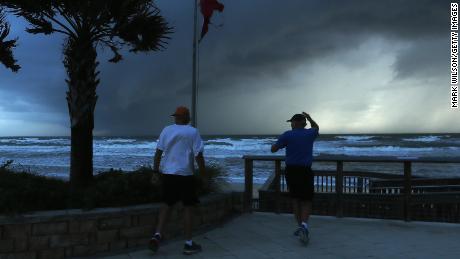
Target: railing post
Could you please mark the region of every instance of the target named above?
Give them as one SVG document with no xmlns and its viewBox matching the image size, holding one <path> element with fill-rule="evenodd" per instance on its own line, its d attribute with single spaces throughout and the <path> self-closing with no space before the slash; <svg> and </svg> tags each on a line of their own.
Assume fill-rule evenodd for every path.
<svg viewBox="0 0 460 259">
<path fill-rule="evenodd" d="M 363 177 L 359 177 L 357 183 L 358 187 L 357 185 L 357 193 L 363 193 L 364 187 L 364 181 Z"/>
<path fill-rule="evenodd" d="M 281 161 L 279 160 L 275 160 L 275 183 L 276 201 L 276 213 L 280 213 L 281 208 L 280 207 L 281 199 L 280 195 L 281 191 L 280 189 L 281 183 Z"/>
<path fill-rule="evenodd" d="M 342 201 L 343 189 L 343 161 L 337 161 L 337 166 L 335 182 L 336 200 L 336 216 L 338 217 L 342 217 L 343 215 L 343 205 Z"/>
<path fill-rule="evenodd" d="M 253 160 L 251 159 L 245 158 L 245 180 L 244 201 L 244 211 L 247 212 L 252 212 L 252 208 L 253 188 Z"/>
<path fill-rule="evenodd" d="M 410 221 L 411 219 L 411 194 L 412 190 L 411 179 L 411 161 L 404 161 L 404 220 L 406 221 Z"/>
</svg>

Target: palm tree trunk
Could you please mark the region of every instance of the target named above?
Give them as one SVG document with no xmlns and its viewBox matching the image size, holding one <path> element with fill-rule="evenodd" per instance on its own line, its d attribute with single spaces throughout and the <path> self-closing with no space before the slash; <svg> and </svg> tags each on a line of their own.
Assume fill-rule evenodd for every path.
<svg viewBox="0 0 460 259">
<path fill-rule="evenodd" d="M 91 181 L 93 177 L 93 167 L 92 163 L 93 153 L 93 137 L 92 133 L 94 126 L 94 111 L 97 99 L 96 92 L 96 88 L 99 82 L 97 78 L 98 74 L 96 70 L 98 63 L 96 60 L 97 54 L 94 45 L 89 38 L 82 36 L 77 39 L 73 38 L 69 38 L 64 51 L 64 64 L 68 74 L 68 78 L 67 82 L 69 89 L 67 93 L 67 100 L 71 125 L 71 152 L 70 181 L 72 189 L 80 189 L 86 187 Z"/>
</svg>

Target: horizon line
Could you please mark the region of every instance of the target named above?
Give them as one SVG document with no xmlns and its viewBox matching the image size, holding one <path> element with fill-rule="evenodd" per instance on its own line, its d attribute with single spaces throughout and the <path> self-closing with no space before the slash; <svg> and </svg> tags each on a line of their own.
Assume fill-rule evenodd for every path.
<svg viewBox="0 0 460 259">
<path fill-rule="evenodd" d="M 402 132 L 396 133 L 393 132 L 389 133 L 320 133 L 320 135 L 435 135 L 456 134 L 460 134 L 460 132 L 424 132 L 420 133 L 420 132 L 415 133 L 407 132 Z M 128 134 L 123 135 L 117 134 L 108 134 L 106 135 L 95 135 L 92 137 L 157 137 L 160 135 L 148 134 L 132 134 L 134 135 Z M 210 137 L 215 136 L 278 136 L 282 133 L 268 134 L 255 134 L 202 134 L 200 135 Z M 5 138 L 26 137 L 61 137 L 70 138 L 70 135 L 4 135 L 0 137 L 1 138 Z"/>
</svg>

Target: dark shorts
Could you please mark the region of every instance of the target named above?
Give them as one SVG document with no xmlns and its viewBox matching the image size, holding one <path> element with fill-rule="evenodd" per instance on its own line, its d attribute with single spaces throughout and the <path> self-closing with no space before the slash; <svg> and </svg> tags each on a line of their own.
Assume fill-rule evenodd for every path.
<svg viewBox="0 0 460 259">
<path fill-rule="evenodd" d="M 196 184 L 194 176 L 186 176 L 165 174 L 161 174 L 162 190 L 162 201 L 166 203 L 168 206 L 172 206 L 181 200 L 184 206 L 193 206 L 199 203 L 198 197 L 196 191 Z"/>
<path fill-rule="evenodd" d="M 286 181 L 289 191 L 290 197 L 305 201 L 312 201 L 314 196 L 314 176 L 313 172 L 310 167 L 296 166 L 291 166 L 287 165 L 286 168 L 286 176 L 285 174 Z"/>
</svg>

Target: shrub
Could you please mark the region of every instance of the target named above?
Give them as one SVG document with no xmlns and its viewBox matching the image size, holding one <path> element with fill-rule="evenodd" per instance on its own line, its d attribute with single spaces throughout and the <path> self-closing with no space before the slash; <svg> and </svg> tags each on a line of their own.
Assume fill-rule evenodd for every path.
<svg viewBox="0 0 460 259">
<path fill-rule="evenodd" d="M 161 185 L 158 180 L 152 184 L 153 169 L 148 167 L 143 167 L 131 172 L 127 172 L 112 169 L 95 175 L 92 185 L 86 189 L 71 193 L 68 181 L 43 176 L 29 172 L 17 172 L 9 168 L 13 161 L 8 161 L 0 166 L 0 213 L 18 213 L 30 211 L 65 209 L 75 208 L 90 209 L 98 207 L 116 207 L 150 203 L 160 201 L 160 189 Z M 197 175 L 196 179 L 197 183 L 198 194 L 201 195 L 219 191 L 219 185 L 223 180 L 223 173 L 221 169 L 213 166 L 207 167 L 205 175 Z"/>
<path fill-rule="evenodd" d="M 52 178 L 48 178 L 31 173 L 25 172 L 15 172 L 10 170 L 6 167 L 0 167 L 0 213 L 8 213 L 41 210 L 48 210 L 61 209 L 66 207 L 66 203 L 68 199 L 68 183 L 62 180 Z"/>
</svg>

